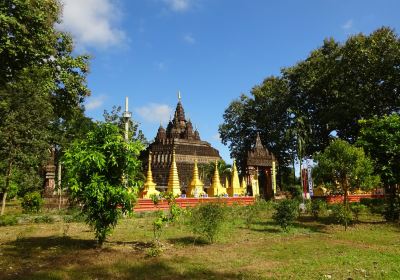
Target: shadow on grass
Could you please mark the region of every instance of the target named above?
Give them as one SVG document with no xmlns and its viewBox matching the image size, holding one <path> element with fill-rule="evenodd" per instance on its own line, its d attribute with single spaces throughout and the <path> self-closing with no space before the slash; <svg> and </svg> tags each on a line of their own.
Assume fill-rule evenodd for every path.
<svg viewBox="0 0 400 280">
<path fill-rule="evenodd" d="M 186 246 L 189 245 L 198 246 L 202 246 L 209 245 L 209 243 L 203 239 L 194 237 L 192 236 L 187 236 L 183 237 L 175 238 L 170 238 L 167 240 L 171 243 L 178 245 L 182 245 Z"/>
<path fill-rule="evenodd" d="M 163 261 L 148 261 L 140 264 L 134 263 L 130 264 L 122 263 L 106 266 L 92 266 L 69 269 L 63 269 L 56 271 L 50 271 L 36 272 L 29 275 L 24 275 L 13 279 L 31 279 L 35 280 L 50 279 L 130 279 L 196 279 L 244 279 L 244 275 L 240 273 L 228 272 L 222 272 L 210 270 L 203 267 L 178 268 L 174 267 Z M 251 277 L 251 279 L 256 279 L 258 278 Z"/>
<path fill-rule="evenodd" d="M 298 230 L 305 229 L 311 232 L 326 233 L 326 224 L 324 223 L 320 223 L 320 221 L 315 221 L 314 217 L 305 216 L 301 216 L 296 220 L 292 226 L 293 227 L 291 228 L 300 229 Z M 252 224 L 255 225 L 250 228 L 250 229 L 254 231 L 263 232 L 276 233 L 280 233 L 284 231 L 279 227 L 279 225 L 273 221 L 267 221 L 265 222 L 256 222 Z"/>
</svg>

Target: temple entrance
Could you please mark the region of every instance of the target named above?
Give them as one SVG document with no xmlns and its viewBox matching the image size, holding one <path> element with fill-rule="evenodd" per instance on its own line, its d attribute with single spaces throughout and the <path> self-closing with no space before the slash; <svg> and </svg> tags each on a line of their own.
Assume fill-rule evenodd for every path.
<svg viewBox="0 0 400 280">
<path fill-rule="evenodd" d="M 273 198 L 276 191 L 276 182 L 275 159 L 274 155 L 267 150 L 262 144 L 259 134 L 257 134 L 256 142 L 254 148 L 248 152 L 246 163 L 246 176 L 248 185 L 252 186 L 253 194 L 257 192 L 254 188 L 256 184 L 258 185 L 258 193 L 261 197 L 268 199 Z M 257 180 L 257 184 L 253 181 Z"/>
</svg>

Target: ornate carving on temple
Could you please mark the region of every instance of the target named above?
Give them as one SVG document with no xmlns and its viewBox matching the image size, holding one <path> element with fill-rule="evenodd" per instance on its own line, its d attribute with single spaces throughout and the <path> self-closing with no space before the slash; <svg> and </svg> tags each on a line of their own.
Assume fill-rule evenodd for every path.
<svg viewBox="0 0 400 280">
<path fill-rule="evenodd" d="M 258 133 L 257 134 L 254 147 L 248 152 L 246 162 L 246 179 L 247 185 L 252 186 L 253 192 L 252 190 L 254 196 L 259 192 L 260 195 L 266 198 L 271 198 L 274 196 L 276 189 L 276 161 L 274 155 L 265 148 L 262 144 L 261 139 Z"/>
</svg>

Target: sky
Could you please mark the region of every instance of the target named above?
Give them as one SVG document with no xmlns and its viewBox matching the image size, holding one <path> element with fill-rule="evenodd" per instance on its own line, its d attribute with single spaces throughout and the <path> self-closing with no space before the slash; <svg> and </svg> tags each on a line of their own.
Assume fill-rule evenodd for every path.
<svg viewBox="0 0 400 280">
<path fill-rule="evenodd" d="M 201 138 L 219 150 L 223 160 L 230 162 L 229 149 L 221 143 L 217 128 L 223 121 L 224 110 L 243 93 L 250 94 L 251 89 L 262 82 L 266 77 L 279 74 L 281 68 L 291 66 L 307 57 L 312 50 L 321 46 L 324 39 L 331 37 L 342 42 L 350 36 L 361 32 L 367 34 L 382 26 L 388 26 L 399 32 L 400 28 L 400 0 L 282 0 L 278 1 L 256 0 L 62 0 L 64 8 L 62 21 L 58 28 L 72 34 L 75 44 L 75 54 L 89 54 L 91 58 L 88 84 L 92 95 L 85 101 L 86 115 L 96 120 L 102 120 L 104 110 L 110 111 L 113 105 L 124 107 L 125 96 L 129 96 L 129 108 L 148 140 L 153 140 L 161 121 L 165 128 L 177 104 L 177 91 L 181 92 L 182 102 L 186 115 L 199 130 Z"/>
</svg>

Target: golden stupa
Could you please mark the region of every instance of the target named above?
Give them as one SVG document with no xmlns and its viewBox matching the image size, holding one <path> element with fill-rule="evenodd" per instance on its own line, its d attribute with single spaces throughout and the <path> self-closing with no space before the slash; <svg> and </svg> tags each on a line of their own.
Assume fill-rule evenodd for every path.
<svg viewBox="0 0 400 280">
<path fill-rule="evenodd" d="M 245 177 L 242 178 L 241 189 L 241 195 L 246 195 L 247 193 L 247 186 L 246 182 Z"/>
<path fill-rule="evenodd" d="M 192 179 L 187 190 L 187 197 L 199 197 L 204 195 L 205 193 L 203 188 L 204 186 L 203 182 L 199 179 L 198 168 L 197 163 L 197 159 L 195 159 L 193 173 Z"/>
<path fill-rule="evenodd" d="M 227 194 L 226 189 L 221 185 L 218 168 L 218 164 L 216 160 L 215 162 L 215 168 L 211 186 L 208 188 L 207 192 L 209 197 L 218 196 L 222 196 Z"/>
<path fill-rule="evenodd" d="M 172 161 L 169 174 L 168 180 L 168 184 L 167 191 L 172 193 L 174 196 L 178 196 L 181 195 L 180 185 L 179 180 L 178 172 L 176 162 L 175 154 L 175 150 L 174 148 L 172 155 Z"/>
<path fill-rule="evenodd" d="M 236 163 L 237 162 L 233 161 L 232 174 L 231 179 L 231 183 L 229 187 L 230 188 L 227 188 L 228 195 L 232 197 L 235 196 L 240 195 L 242 192 L 240 184 L 238 172 L 236 167 Z"/>
<path fill-rule="evenodd" d="M 149 153 L 148 168 L 146 179 L 146 182 L 144 183 L 144 187 L 142 191 L 140 193 L 140 197 L 143 198 L 151 198 L 152 195 L 159 195 L 159 191 L 156 190 L 156 185 L 153 180 L 152 172 L 151 167 L 151 153 Z"/>
</svg>

